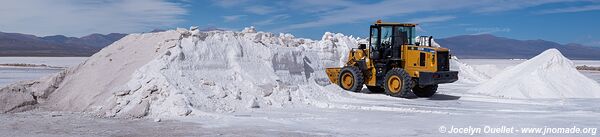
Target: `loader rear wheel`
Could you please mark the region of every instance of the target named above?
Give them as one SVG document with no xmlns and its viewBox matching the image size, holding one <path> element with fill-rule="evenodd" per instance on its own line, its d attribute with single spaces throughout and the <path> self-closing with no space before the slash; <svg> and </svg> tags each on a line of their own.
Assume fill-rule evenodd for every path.
<svg viewBox="0 0 600 137">
<path fill-rule="evenodd" d="M 411 77 L 401 68 L 394 68 L 390 70 L 386 73 L 385 80 L 385 84 L 384 86 L 386 94 L 390 95 L 390 96 L 407 98 L 410 97 L 410 87 L 412 83 Z"/>
<path fill-rule="evenodd" d="M 436 92 L 438 87 L 437 83 L 436 85 L 430 85 L 422 87 L 418 86 L 413 87 L 413 92 L 416 96 L 421 97 L 429 97 L 433 96 Z"/>
<path fill-rule="evenodd" d="M 360 71 L 358 67 L 350 66 L 346 66 L 341 69 L 338 81 L 339 81 L 338 85 L 345 90 L 347 90 L 355 92 L 360 92 L 362 89 L 364 80 L 362 72 Z"/>
<path fill-rule="evenodd" d="M 371 93 L 382 93 L 386 90 L 385 89 L 379 86 L 367 86 L 367 87 Z"/>
</svg>

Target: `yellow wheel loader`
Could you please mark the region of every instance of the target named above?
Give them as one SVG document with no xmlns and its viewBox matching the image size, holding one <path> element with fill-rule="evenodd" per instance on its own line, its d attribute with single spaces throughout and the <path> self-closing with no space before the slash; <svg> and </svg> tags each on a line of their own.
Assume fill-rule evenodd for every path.
<svg viewBox="0 0 600 137">
<path fill-rule="evenodd" d="M 358 48 L 354 48 L 349 52 L 348 60 L 343 68 L 326 68 L 326 72 L 331 82 L 346 90 L 357 92 L 361 91 L 364 84 L 372 92 L 384 92 L 390 96 L 399 97 L 410 97 L 414 94 L 418 97 L 431 97 L 437 90 L 438 84 L 447 83 L 451 83 L 458 80 L 458 71 L 449 71 L 449 60 L 450 58 L 449 49 L 433 45 L 431 36 L 415 38 L 415 28 L 417 24 L 397 23 L 382 22 L 379 20 L 370 26 L 370 38 L 368 44 L 359 44 Z"/>
</svg>

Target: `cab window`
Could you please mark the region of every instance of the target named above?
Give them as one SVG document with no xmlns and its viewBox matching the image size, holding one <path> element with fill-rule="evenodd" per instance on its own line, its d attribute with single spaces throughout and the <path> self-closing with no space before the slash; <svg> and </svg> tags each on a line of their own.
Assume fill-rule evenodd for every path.
<svg viewBox="0 0 600 137">
<path fill-rule="evenodd" d="M 392 45 L 392 42 L 393 30 L 392 26 L 383 26 L 381 30 L 381 43 L 382 47 L 387 47 Z"/>
<path fill-rule="evenodd" d="M 375 27 L 371 27 L 371 37 L 370 41 L 371 41 L 370 49 L 377 50 L 379 49 L 377 45 L 378 45 L 379 41 L 379 35 L 378 37 L 379 33 L 379 28 Z"/>
<path fill-rule="evenodd" d="M 406 45 L 412 45 L 414 44 L 415 32 L 415 28 L 413 27 L 397 26 L 396 30 L 395 32 L 397 37 L 403 39 L 400 41 L 404 42 L 401 44 Z"/>
</svg>

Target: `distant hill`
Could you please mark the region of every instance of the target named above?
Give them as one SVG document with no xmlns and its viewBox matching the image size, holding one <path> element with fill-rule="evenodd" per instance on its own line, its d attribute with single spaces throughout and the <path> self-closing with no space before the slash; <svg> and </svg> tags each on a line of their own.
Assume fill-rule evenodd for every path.
<svg viewBox="0 0 600 137">
<path fill-rule="evenodd" d="M 464 35 L 440 39 L 436 39 L 435 41 L 444 47 L 450 48 L 452 53 L 460 58 L 520 58 L 527 59 L 537 55 L 547 49 L 551 48 L 555 48 L 561 51 L 564 55 L 570 59 L 593 59 L 597 60 L 600 59 L 600 48 L 585 46 L 577 44 L 570 44 L 562 45 L 554 42 L 542 40 L 518 40 L 494 36 L 489 34 L 484 34 L 482 35 Z"/>
<path fill-rule="evenodd" d="M 556 48 L 562 52 L 565 56 L 571 59 L 589 59 L 600 60 L 600 48 L 585 46 L 577 44 L 570 44 L 562 45 L 554 42 L 542 40 L 518 40 L 494 36 L 486 33 L 482 35 L 464 35 L 439 39 L 435 40 L 444 47 L 451 48 L 452 54 L 462 58 L 499 58 L 503 59 L 516 58 L 528 59 L 550 48 Z M 0 32 L 0 56 L 89 56 L 127 35 L 128 34 L 113 33 L 105 35 L 101 34 L 93 34 L 81 37 L 68 37 L 61 35 L 39 37 L 32 35 L 16 33 L 8 33 Z M 216 30 L 221 30 L 214 28 L 205 28 L 201 31 Z M 151 32 L 159 32 L 164 30 L 155 29 Z"/>
<path fill-rule="evenodd" d="M 74 37 L 68 37 L 61 35 L 39 37 L 32 35 L 16 33 L 8 33 L 0 32 L 0 56 L 89 56 L 95 53 L 104 47 L 109 45 L 127 35 L 128 34 L 113 33 L 105 35 L 101 34 L 92 34 L 78 38 Z"/>
<path fill-rule="evenodd" d="M 90 56 L 97 52 L 101 49 L 124 37 L 129 34 L 116 33 L 105 34 L 92 34 L 78 38 L 76 37 L 68 37 L 63 35 L 59 35 L 40 37 L 28 34 L 0 32 L 0 57 L 5 56 L 50 56 L 55 57 L 78 56 Z M 224 30 L 214 27 L 209 27 L 205 28 L 201 28 L 201 31 L 222 31 Z M 150 33 L 167 31 L 163 29 L 154 29 L 154 30 L 148 32 Z"/>
</svg>

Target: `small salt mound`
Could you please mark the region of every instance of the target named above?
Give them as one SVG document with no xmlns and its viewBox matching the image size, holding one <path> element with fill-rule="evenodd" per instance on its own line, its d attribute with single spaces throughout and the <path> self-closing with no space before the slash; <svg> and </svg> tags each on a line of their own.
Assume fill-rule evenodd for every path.
<svg viewBox="0 0 600 137">
<path fill-rule="evenodd" d="M 490 79 L 492 77 L 485 73 L 480 71 L 474 67 L 469 65 L 462 62 L 455 56 L 454 55 L 450 61 L 450 69 L 455 71 L 459 71 L 458 76 L 460 77 L 459 78 L 458 82 L 473 83 L 479 83 L 484 82 Z"/>
<path fill-rule="evenodd" d="M 442 46 L 438 43 L 434 41 L 436 40 L 432 39 L 432 45 L 430 46 L 435 47 L 440 47 Z"/>
<path fill-rule="evenodd" d="M 490 80 L 474 88 L 470 92 L 490 95 L 495 96 L 514 98 L 600 98 L 600 85 L 596 82 L 586 77 L 577 71 L 570 60 L 565 57 L 556 49 L 549 49 L 533 58 L 507 70 L 506 70 L 494 77 Z"/>
<path fill-rule="evenodd" d="M 241 31 L 244 33 L 256 33 L 257 32 L 254 26 L 249 26 L 251 27 L 246 27 Z"/>
<path fill-rule="evenodd" d="M 478 71 L 484 74 L 490 78 L 494 77 L 495 76 L 503 70 L 499 68 L 494 64 L 483 64 L 481 65 L 472 65 L 473 68 Z M 488 78 L 487 80 L 489 80 Z"/>
</svg>

